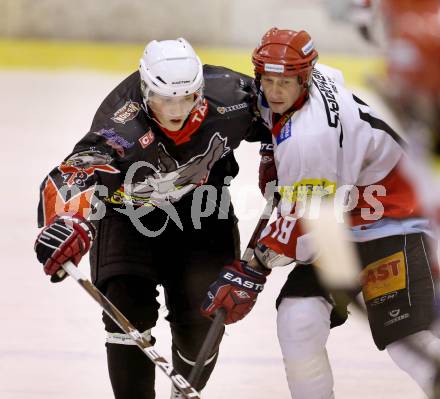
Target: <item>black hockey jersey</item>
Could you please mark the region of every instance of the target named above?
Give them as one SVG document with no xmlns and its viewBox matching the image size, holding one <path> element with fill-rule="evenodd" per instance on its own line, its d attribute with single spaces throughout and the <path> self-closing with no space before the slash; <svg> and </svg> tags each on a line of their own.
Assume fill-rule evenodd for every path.
<svg viewBox="0 0 440 399">
<path fill-rule="evenodd" d="M 137 206 L 158 205 L 165 200 L 177 205 L 183 197 L 188 197 L 195 188 L 203 184 L 209 184 L 220 188 L 228 180 L 228 176 L 235 177 L 239 170 L 233 152 L 243 139 L 255 141 L 271 135 L 256 119 L 252 110 L 255 96 L 251 78 L 223 67 L 204 65 L 204 100 L 189 116 L 182 130 L 178 132 L 165 132 L 145 112 L 141 96 L 139 71 L 131 74 L 110 93 L 98 109 L 89 132 L 77 143 L 72 152 L 62 163 L 51 171 L 41 185 L 38 221 L 40 227 L 46 225 L 57 215 L 65 213 L 78 213 L 86 216 L 90 213 L 93 200 L 103 201 L 113 207 L 124 207 L 127 203 Z"/>
</svg>

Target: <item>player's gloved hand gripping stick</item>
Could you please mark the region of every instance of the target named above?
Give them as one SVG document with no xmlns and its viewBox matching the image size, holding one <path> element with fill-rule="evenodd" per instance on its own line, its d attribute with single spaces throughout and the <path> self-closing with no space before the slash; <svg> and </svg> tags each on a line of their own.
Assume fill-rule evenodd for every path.
<svg viewBox="0 0 440 399">
<path fill-rule="evenodd" d="M 38 260 L 44 265 L 45 273 L 51 275 L 51 281 L 58 282 L 64 279 L 67 274 L 76 280 L 79 284 L 101 307 L 108 315 L 125 333 L 129 335 L 140 349 L 147 355 L 149 359 L 169 377 L 177 389 L 187 398 L 200 398 L 199 394 L 188 382 L 185 378 L 176 372 L 170 363 L 157 353 L 153 345 L 143 337 L 140 333 L 110 301 L 83 275 L 77 267 L 81 258 L 89 249 L 95 236 L 95 230 L 92 224 L 82 217 L 65 215 L 56 219 L 42 230 L 37 239 L 35 246 Z"/>
<path fill-rule="evenodd" d="M 258 285 L 261 285 L 261 291 L 265 281 L 265 276 L 246 265 L 252 259 L 254 249 L 262 232 L 267 225 L 273 210 L 278 204 L 280 197 L 276 192 L 274 196 L 269 197 L 264 210 L 256 226 L 243 255 L 241 261 L 236 261 L 231 265 L 225 267 L 221 274 L 230 273 L 235 276 L 242 273 L 246 276 L 245 279 L 256 286 L 255 297 L 257 296 Z M 215 316 L 213 321 L 197 357 L 193 368 L 188 379 L 194 385 L 196 385 L 202 373 L 206 361 L 212 352 L 213 346 L 216 342 L 226 320 L 227 314 L 225 308 L 219 307 L 215 312 Z M 210 288 L 210 292 L 218 282 L 213 283 Z M 205 313 L 203 305 L 202 306 L 202 313 Z M 228 322 L 233 322 L 237 320 L 232 320 Z M 248 294 L 252 295 L 252 291 Z"/>
<path fill-rule="evenodd" d="M 51 276 L 51 282 L 61 282 L 67 275 L 61 267 L 67 260 L 71 260 L 75 265 L 78 265 L 83 255 L 87 253 L 91 246 L 95 237 L 96 233 L 94 226 L 88 221 L 80 216 L 63 215 L 57 218 L 43 228 L 37 238 L 34 248 L 36 252 L 38 260 L 43 264 L 45 273 Z"/>
</svg>

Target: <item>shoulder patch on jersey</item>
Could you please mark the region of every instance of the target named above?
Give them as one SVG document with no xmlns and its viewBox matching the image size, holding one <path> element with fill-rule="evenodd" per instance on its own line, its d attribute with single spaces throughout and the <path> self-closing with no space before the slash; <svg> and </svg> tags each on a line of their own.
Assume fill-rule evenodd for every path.
<svg viewBox="0 0 440 399">
<path fill-rule="evenodd" d="M 116 111 L 111 119 L 115 122 L 117 123 L 124 124 L 136 118 L 141 108 L 142 107 L 138 104 L 140 103 L 135 102 L 130 99 L 120 108 Z"/>
<path fill-rule="evenodd" d="M 58 168 L 65 184 L 69 187 L 75 185 L 80 188 L 86 187 L 86 182 L 95 172 L 112 173 L 110 174 L 120 173 L 120 171 L 111 165 L 112 159 L 110 155 L 97 151 L 89 150 L 90 151 L 85 151 L 74 154 L 61 164 Z"/>
</svg>

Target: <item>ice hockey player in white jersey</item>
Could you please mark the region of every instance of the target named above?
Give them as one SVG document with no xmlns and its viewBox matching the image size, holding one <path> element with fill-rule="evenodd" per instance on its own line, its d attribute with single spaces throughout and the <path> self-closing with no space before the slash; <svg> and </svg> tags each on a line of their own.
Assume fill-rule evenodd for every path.
<svg viewBox="0 0 440 399">
<path fill-rule="evenodd" d="M 440 352 L 440 340 L 429 330 L 434 316 L 434 282 L 431 274 L 435 267 L 427 249 L 432 243 L 428 222 L 422 215 L 420 202 L 412 185 L 401 169 L 401 163 L 407 162 L 402 138 L 371 108 L 362 100 L 345 88 L 341 72 L 317 63 L 318 54 L 308 33 L 272 28 L 264 36 L 252 56 L 257 87 L 260 91 L 259 108 L 266 125 L 272 130 L 272 146 L 264 146 L 264 165 L 260 182 L 272 180 L 274 168 L 270 166 L 270 149 L 278 174 L 278 189 L 283 199 L 278 219 L 263 233 L 250 264 L 237 261 L 225 268 L 216 282 L 212 284 L 204 306 L 205 315 L 213 315 L 218 308 L 226 308 L 228 322 L 237 321 L 249 312 L 253 304 L 245 307 L 229 294 L 239 290 L 256 299 L 271 269 L 296 262 L 277 300 L 277 330 L 292 399 L 334 399 L 333 377 L 326 349 L 330 329 L 346 322 L 348 302 L 335 301 L 339 296 L 320 281 L 316 271 L 315 260 L 319 256 L 308 243 L 309 234 L 305 234 L 301 217 L 305 200 L 315 194 L 340 199 L 340 190 L 345 188 L 346 198 L 345 206 L 351 222 L 351 235 L 356 247 L 362 267 L 359 286 L 353 291 L 351 299 L 362 290 L 373 338 L 379 350 L 386 349 L 395 363 L 415 380 L 429 397 L 437 371 L 432 362 L 408 349 L 407 342 L 416 341 L 432 352 Z M 262 272 L 258 278 L 250 269 Z"/>
</svg>

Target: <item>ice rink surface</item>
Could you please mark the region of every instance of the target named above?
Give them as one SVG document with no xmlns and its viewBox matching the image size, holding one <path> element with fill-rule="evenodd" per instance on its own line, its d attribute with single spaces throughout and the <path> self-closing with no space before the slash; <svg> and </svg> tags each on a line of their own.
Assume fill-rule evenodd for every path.
<svg viewBox="0 0 440 399">
<path fill-rule="evenodd" d="M 34 255 L 33 244 L 37 233 L 36 218 L 39 185 L 46 174 L 68 154 L 77 140 L 87 132 L 96 109 L 107 94 L 124 76 L 81 72 L 12 72 L 0 71 L 1 103 L 0 119 L 2 146 L 1 178 L 3 190 L 1 213 L 1 233 L 0 248 L 2 260 L 0 291 L 1 322 L 0 343 L 0 399 L 56 398 L 71 399 L 75 398 L 96 399 L 113 398 L 107 375 L 103 330 L 99 307 L 70 279 L 55 285 L 50 283 Z M 276 334 L 274 301 L 290 267 L 273 272 L 252 313 L 238 324 L 228 327 L 217 366 L 203 396 L 209 399 L 236 397 L 243 399 L 288 399 L 289 395 Z M 336 399 L 421 399 L 423 395 L 417 386 L 391 362 L 387 354 L 376 350 L 365 320 L 353 313 L 346 325 L 332 330 L 328 346 L 334 373 Z M 241 170 L 232 187 L 232 193 L 240 223 L 243 245 L 247 242 L 264 204 L 257 188 L 258 146 L 245 143 L 236 151 Z M 170 336 L 163 309 L 157 326 L 153 331 L 159 352 L 170 360 Z M 157 372 L 157 398 L 168 398 L 170 389 L 169 379 Z M 88 273 L 88 262 L 83 260 L 81 269 Z"/>
</svg>

